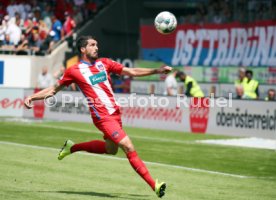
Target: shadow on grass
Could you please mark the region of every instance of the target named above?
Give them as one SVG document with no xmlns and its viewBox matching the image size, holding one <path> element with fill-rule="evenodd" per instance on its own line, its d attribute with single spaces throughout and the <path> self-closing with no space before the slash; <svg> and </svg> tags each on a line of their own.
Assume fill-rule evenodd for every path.
<svg viewBox="0 0 276 200">
<path fill-rule="evenodd" d="M 110 194 L 105 193 L 93 192 L 84 192 L 78 191 L 80 192 L 76 191 L 51 191 L 54 193 L 70 194 L 79 195 L 85 195 L 90 196 L 103 197 L 116 198 L 119 196 Z M 49 191 L 44 191 L 47 192 L 51 192 Z"/>
<path fill-rule="evenodd" d="M 18 193 L 31 193 L 35 192 L 42 193 L 57 193 L 71 195 L 82 195 L 98 197 L 107 198 L 125 199 L 132 200 L 148 200 L 149 196 L 149 195 L 132 194 L 124 193 L 104 193 L 89 191 L 91 192 L 85 191 L 48 191 L 44 190 L 46 191 L 11 191 L 9 192 Z"/>
<path fill-rule="evenodd" d="M 85 192 L 69 191 L 11 191 L 9 192 L 18 193 L 36 193 L 34 192 L 43 193 L 56 193 L 67 194 L 71 195 L 69 194 L 78 195 L 83 195 L 99 197 L 106 197 L 113 198 L 117 198 L 120 196 L 105 193 L 93 192 Z"/>
<path fill-rule="evenodd" d="M 144 198 L 146 198 L 149 196 L 147 195 L 132 194 L 124 193 L 114 193 L 112 194 L 95 192 L 91 191 L 92 192 L 82 191 L 38 191 L 41 192 L 45 192 L 45 193 L 49 192 L 54 193 L 58 193 L 72 195 L 84 195 L 97 197 L 101 197 L 106 198 L 106 197 L 111 198 L 123 199 L 136 200 L 136 199 L 143 200 L 148 200 Z"/>
</svg>

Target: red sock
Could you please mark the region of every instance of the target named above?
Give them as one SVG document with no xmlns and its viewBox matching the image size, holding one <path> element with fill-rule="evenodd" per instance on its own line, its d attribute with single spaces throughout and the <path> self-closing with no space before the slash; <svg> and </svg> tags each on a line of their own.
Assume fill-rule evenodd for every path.
<svg viewBox="0 0 276 200">
<path fill-rule="evenodd" d="M 147 168 L 143 162 L 138 156 L 136 152 L 137 151 L 132 151 L 134 152 L 129 152 L 127 153 L 127 157 L 131 165 L 136 172 L 148 183 L 153 190 L 155 190 L 155 182 L 152 178 Z"/>
<path fill-rule="evenodd" d="M 92 141 L 76 144 L 74 144 L 71 148 L 71 153 L 73 153 L 77 151 L 86 151 L 91 153 L 102 154 L 107 153 L 106 150 L 105 146 L 105 142 L 103 141 L 98 140 L 94 140 Z"/>
</svg>

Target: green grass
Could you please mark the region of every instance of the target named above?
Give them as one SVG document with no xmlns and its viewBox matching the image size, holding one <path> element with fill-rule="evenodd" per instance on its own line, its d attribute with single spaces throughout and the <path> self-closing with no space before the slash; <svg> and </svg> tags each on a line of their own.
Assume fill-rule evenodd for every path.
<svg viewBox="0 0 276 200">
<path fill-rule="evenodd" d="M 0 122 L 0 155 L 0 199 L 24 199 L 28 200 L 47 199 L 70 199 L 74 200 L 91 199 L 135 199 L 142 200 L 158 199 L 155 195 L 139 176 L 135 173 L 126 160 L 118 160 L 112 158 L 125 157 L 121 150 L 116 156 L 96 156 L 77 153 L 61 161 L 57 161 L 57 154 L 65 139 L 71 138 L 74 142 L 79 142 L 103 138 L 92 124 L 80 123 L 48 122 L 37 123 Z M 229 147 L 216 145 L 196 144 L 195 140 L 226 138 L 222 136 L 198 135 L 169 131 L 161 131 L 146 129 L 124 128 L 131 138 L 140 156 L 144 161 L 153 162 L 147 164 L 152 176 L 166 181 L 168 185 L 167 193 L 164 199 L 172 200 L 223 199 L 276 199 L 276 151 L 249 148 Z M 203 172 L 199 172 L 173 167 L 180 166 L 230 174 L 246 176 L 245 178 L 241 178 Z M 3 143 L 4 141 L 19 144 L 26 144 L 26 146 L 20 146 L 9 143 Z M 35 147 L 48 147 L 43 150 Z M 153 163 L 167 164 L 162 166 Z"/>
</svg>

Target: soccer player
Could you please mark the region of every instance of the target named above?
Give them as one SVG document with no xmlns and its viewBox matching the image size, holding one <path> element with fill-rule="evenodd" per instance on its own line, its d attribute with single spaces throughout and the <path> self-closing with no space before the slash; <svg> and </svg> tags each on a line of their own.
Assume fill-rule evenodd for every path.
<svg viewBox="0 0 276 200">
<path fill-rule="evenodd" d="M 161 67 L 157 69 L 145 68 L 127 68 L 118 63 L 106 58 L 98 58 L 98 42 L 91 36 L 81 36 L 77 41 L 77 47 L 82 59 L 78 64 L 72 66 L 66 70 L 63 76 L 56 84 L 30 96 L 25 99 L 25 105 L 28 109 L 32 108 L 32 101 L 44 99 L 54 95 L 64 87 L 69 85 L 74 82 L 78 85 L 80 89 L 88 100 L 90 110 L 93 121 L 96 127 L 104 133 L 104 141 L 98 140 L 75 144 L 70 140 L 66 141 L 57 158 L 61 160 L 68 155 L 78 151 L 85 151 L 98 154 L 116 154 L 119 146 L 124 151 L 131 165 L 134 169 L 149 185 L 156 194 L 160 198 L 165 194 L 166 184 L 162 182 L 155 181 L 151 176 L 146 166 L 139 157 L 130 139 L 122 128 L 121 116 L 119 107 L 116 102 L 114 96 L 111 86 L 110 77 L 111 72 L 121 75 L 134 76 L 143 76 L 161 73 L 168 73 L 173 69 L 168 66 Z"/>
</svg>

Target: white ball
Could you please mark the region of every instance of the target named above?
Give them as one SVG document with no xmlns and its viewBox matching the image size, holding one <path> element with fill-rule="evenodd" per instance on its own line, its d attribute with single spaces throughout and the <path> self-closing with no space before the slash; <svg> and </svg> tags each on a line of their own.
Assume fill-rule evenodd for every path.
<svg viewBox="0 0 276 200">
<path fill-rule="evenodd" d="M 177 21 L 175 15 L 167 11 L 162 11 L 164 12 L 160 12 L 156 17 L 154 22 L 156 30 L 162 34 L 169 34 L 173 32 L 176 29 L 177 25 Z"/>
</svg>

